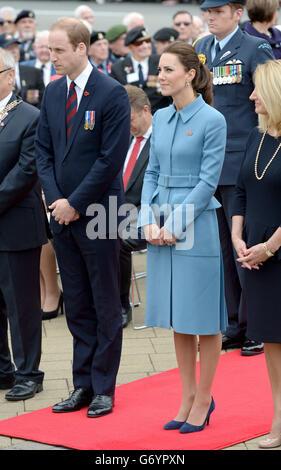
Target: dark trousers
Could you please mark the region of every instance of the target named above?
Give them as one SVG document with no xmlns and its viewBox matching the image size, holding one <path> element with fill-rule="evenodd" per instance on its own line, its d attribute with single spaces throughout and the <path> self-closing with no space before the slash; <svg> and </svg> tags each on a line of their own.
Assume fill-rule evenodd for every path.
<svg viewBox="0 0 281 470">
<path fill-rule="evenodd" d="M 117 374 L 120 362 L 122 341 L 122 320 L 119 287 L 119 258 L 120 240 L 103 239 L 91 240 L 87 238 L 86 233 L 78 224 L 71 224 L 64 228 L 62 232 L 54 235 L 54 244 L 60 271 L 63 289 L 67 323 L 73 338 L 73 379 L 74 387 L 82 387 L 91 391 L 95 394 L 101 394 L 110 395 L 114 393 Z"/>
<path fill-rule="evenodd" d="M 232 338 L 244 340 L 245 336 L 247 320 L 246 306 L 246 302 L 242 287 L 243 285 L 244 272 L 240 264 L 236 261 L 237 255 L 233 247 L 231 237 L 232 217 L 232 203 L 234 195 L 234 190 L 235 186 L 230 185 L 228 186 L 220 185 L 217 189 L 215 196 L 222 205 L 217 211 L 220 239 L 223 258 L 225 286 L 225 293 L 228 315 L 228 327 L 224 334 Z"/>
<path fill-rule="evenodd" d="M 130 238 L 125 240 L 121 240 L 120 255 L 120 295 L 122 306 L 126 309 L 129 305 L 129 295 L 131 282 L 132 266 L 132 257 L 131 252 L 146 249 L 146 241 L 142 239 L 132 239 Z"/>
<path fill-rule="evenodd" d="M 40 286 L 40 261 L 41 247 L 29 250 L 14 252 L 0 252 L 0 377 L 4 377 L 10 375 L 15 374 L 16 381 L 19 382 L 23 379 L 34 381 L 38 383 L 42 383 L 44 375 L 39 369 L 41 354 L 41 328 L 42 324 L 41 311 Z M 16 366 L 16 372 L 12 363 L 8 343 L 8 320 L 10 326 L 12 350 L 14 362 Z"/>
</svg>

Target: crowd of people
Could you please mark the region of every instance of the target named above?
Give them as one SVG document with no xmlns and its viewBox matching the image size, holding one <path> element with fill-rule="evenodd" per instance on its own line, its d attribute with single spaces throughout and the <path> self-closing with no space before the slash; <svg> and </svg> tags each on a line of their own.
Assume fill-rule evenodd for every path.
<svg viewBox="0 0 281 470">
<path fill-rule="evenodd" d="M 131 320 L 130 288 L 133 252 L 147 249 L 146 326 L 173 327 L 176 353 L 182 384 L 182 399 L 175 417 L 164 425 L 164 429 L 187 433 L 203 431 L 216 407 L 211 388 L 222 349 L 240 348 L 243 356 L 265 354 L 273 394 L 274 414 L 270 435 L 259 443 L 262 448 L 281 446 L 281 318 L 279 291 L 281 268 L 280 184 L 281 112 L 281 32 L 278 24 L 279 0 L 201 0 L 201 15 L 194 17 L 182 4 L 167 25 L 163 25 L 151 36 L 146 29 L 144 16 L 138 12 L 131 13 L 105 31 L 95 29 L 95 13 L 86 3 L 76 8 L 71 17 L 58 19 L 48 30 L 38 32 L 35 13 L 27 8 L 17 13 L 10 5 L 0 9 L 0 389 L 9 389 L 5 399 L 14 401 L 30 398 L 43 390 L 44 372 L 39 369 L 41 350 L 41 321 L 54 318 L 65 310 L 67 323 L 74 340 L 73 367 L 74 392 L 65 400 L 53 406 L 53 412 L 70 412 L 88 406 L 87 417 L 100 417 L 113 411 L 115 384 L 121 355 L 122 331 Z M 7 318 L 10 324 L 14 363 L 9 352 Z M 196 380 L 196 361 L 198 346 L 200 350 L 200 380 Z M 104 216 L 105 224 L 98 224 L 96 214 Z M 245 5 L 249 20 L 241 22 Z M 116 206 L 116 218 L 112 218 L 112 200 Z M 58 283 L 57 264 L 63 289 Z"/>
</svg>

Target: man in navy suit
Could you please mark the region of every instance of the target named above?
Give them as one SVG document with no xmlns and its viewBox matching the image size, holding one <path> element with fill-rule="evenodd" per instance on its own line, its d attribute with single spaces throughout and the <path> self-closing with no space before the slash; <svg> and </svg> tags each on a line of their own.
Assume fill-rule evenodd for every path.
<svg viewBox="0 0 281 470">
<path fill-rule="evenodd" d="M 263 352 L 263 344 L 251 341 L 245 337 L 247 318 L 246 307 L 242 289 L 243 281 L 243 271 L 235 260 L 236 256 L 233 250 L 231 239 L 231 215 L 233 194 L 237 178 L 243 158 L 248 136 L 253 128 L 257 125 L 257 118 L 253 102 L 250 102 L 249 97 L 254 88 L 253 76 L 258 64 L 263 63 L 274 58 L 270 45 L 267 41 L 249 35 L 239 29 L 239 22 L 242 16 L 245 0 L 206 0 L 199 6 L 206 11 L 209 29 L 212 34 L 201 38 L 193 44 L 201 60 L 212 70 L 213 78 L 214 105 L 226 118 L 228 132 L 225 159 L 216 196 L 222 206 L 218 211 L 218 218 L 224 265 L 226 297 L 229 325 L 223 337 L 223 349 L 242 347 L 242 355 L 253 355 Z"/>
<path fill-rule="evenodd" d="M 122 322 L 119 286 L 119 260 L 120 244 L 117 232 L 118 222 L 115 217 L 109 218 L 111 204 L 116 207 L 116 213 L 124 200 L 124 191 L 122 181 L 122 169 L 128 147 L 130 131 L 130 108 L 127 93 L 119 83 L 99 71 L 88 62 L 90 35 L 86 26 L 79 19 L 65 18 L 55 23 L 50 30 L 49 44 L 52 61 L 58 74 L 65 76 L 47 85 L 43 100 L 36 141 L 38 170 L 48 207 L 52 212 L 50 226 L 54 236 L 54 243 L 62 281 L 67 321 L 74 340 L 73 377 L 74 391 L 69 398 L 53 407 L 54 412 L 74 411 L 88 405 L 88 417 L 98 417 L 113 411 L 116 379 L 120 360 L 122 336 Z M 91 228 L 92 214 L 102 209 L 106 222 L 98 238 Z"/>
<path fill-rule="evenodd" d="M 41 353 L 41 310 L 40 287 L 40 260 L 41 246 L 47 242 L 45 213 L 41 196 L 41 190 L 36 170 L 34 140 L 39 118 L 39 110 L 23 101 L 13 93 L 15 74 L 15 62 L 10 52 L 0 48 L 0 240 L 0 389 L 11 389 L 4 397 L 10 401 L 24 400 L 33 397 L 36 393 L 41 392 L 44 374 L 39 368 Z M 8 319 L 10 327 L 13 358 L 16 367 L 16 371 L 11 358 L 8 340 Z"/>
</svg>

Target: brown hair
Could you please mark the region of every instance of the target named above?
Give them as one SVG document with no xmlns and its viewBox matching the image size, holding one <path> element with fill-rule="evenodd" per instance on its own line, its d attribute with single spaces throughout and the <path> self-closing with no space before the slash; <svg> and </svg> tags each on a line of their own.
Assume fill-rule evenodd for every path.
<svg viewBox="0 0 281 470">
<path fill-rule="evenodd" d="M 77 48 L 80 43 L 84 43 L 86 47 L 87 54 L 90 46 L 90 34 L 88 29 L 82 21 L 78 19 L 66 17 L 61 19 L 57 21 L 51 26 L 50 31 L 56 30 L 63 30 L 66 32 L 70 42 L 74 50 Z"/>
<path fill-rule="evenodd" d="M 197 54 L 195 50 L 192 46 L 185 43 L 181 41 L 176 41 L 166 47 L 163 53 L 168 53 L 176 55 L 186 71 L 194 69 L 196 73 L 194 78 L 191 83 L 194 91 L 202 94 L 202 96 L 205 102 L 210 105 L 213 105 L 213 98 L 212 79 L 211 74 L 209 70 L 199 59 Z"/>
<path fill-rule="evenodd" d="M 146 93 L 140 88 L 136 86 L 132 85 L 126 85 L 124 88 L 126 89 L 129 99 L 130 105 L 135 111 L 139 112 L 143 110 L 144 106 L 149 106 L 150 109 L 150 102 L 148 98 Z"/>
<path fill-rule="evenodd" d="M 238 2 L 231 2 L 228 4 L 232 10 L 233 11 L 240 9 L 244 10 L 244 5 Z"/>
<path fill-rule="evenodd" d="M 279 7 L 279 0 L 247 0 L 246 6 L 248 15 L 251 22 L 270 22 L 273 18 L 274 14 L 275 14 Z"/>
</svg>

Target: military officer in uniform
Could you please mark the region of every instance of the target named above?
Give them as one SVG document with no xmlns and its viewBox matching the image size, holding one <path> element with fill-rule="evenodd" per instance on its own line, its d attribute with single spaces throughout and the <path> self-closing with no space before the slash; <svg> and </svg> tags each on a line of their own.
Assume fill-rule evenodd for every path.
<svg viewBox="0 0 281 470">
<path fill-rule="evenodd" d="M 150 101 L 152 114 L 158 109 L 168 106 L 171 102 L 170 98 L 162 96 L 158 81 L 158 74 L 159 54 L 151 54 L 151 39 L 146 31 L 144 27 L 136 27 L 128 31 L 125 41 L 125 45 L 130 49 L 130 55 L 118 61 L 112 65 L 111 72 L 111 76 L 124 85 L 128 84 L 137 86 L 143 89 L 147 95 Z"/>
<path fill-rule="evenodd" d="M 206 0 L 199 6 L 206 11 L 210 35 L 201 38 L 193 44 L 202 62 L 206 63 L 213 74 L 214 107 L 226 117 L 228 132 L 225 159 L 216 195 L 222 206 L 218 211 L 221 243 L 224 261 L 226 300 L 227 304 L 229 325 L 223 338 L 223 348 L 242 347 L 242 355 L 251 355 L 263 352 L 263 345 L 249 340 L 245 336 L 247 317 L 245 302 L 242 289 L 243 279 L 243 272 L 236 262 L 236 254 L 233 250 L 231 239 L 231 208 L 234 188 L 243 157 L 248 136 L 250 132 L 257 124 L 257 116 L 252 102 L 250 102 L 249 97 L 254 89 L 253 78 L 255 70 L 258 64 L 263 63 L 274 58 L 271 47 L 267 41 L 249 35 L 239 28 L 239 22 L 242 16 L 245 0 L 240 0 L 236 2 L 229 0 Z"/>
</svg>

